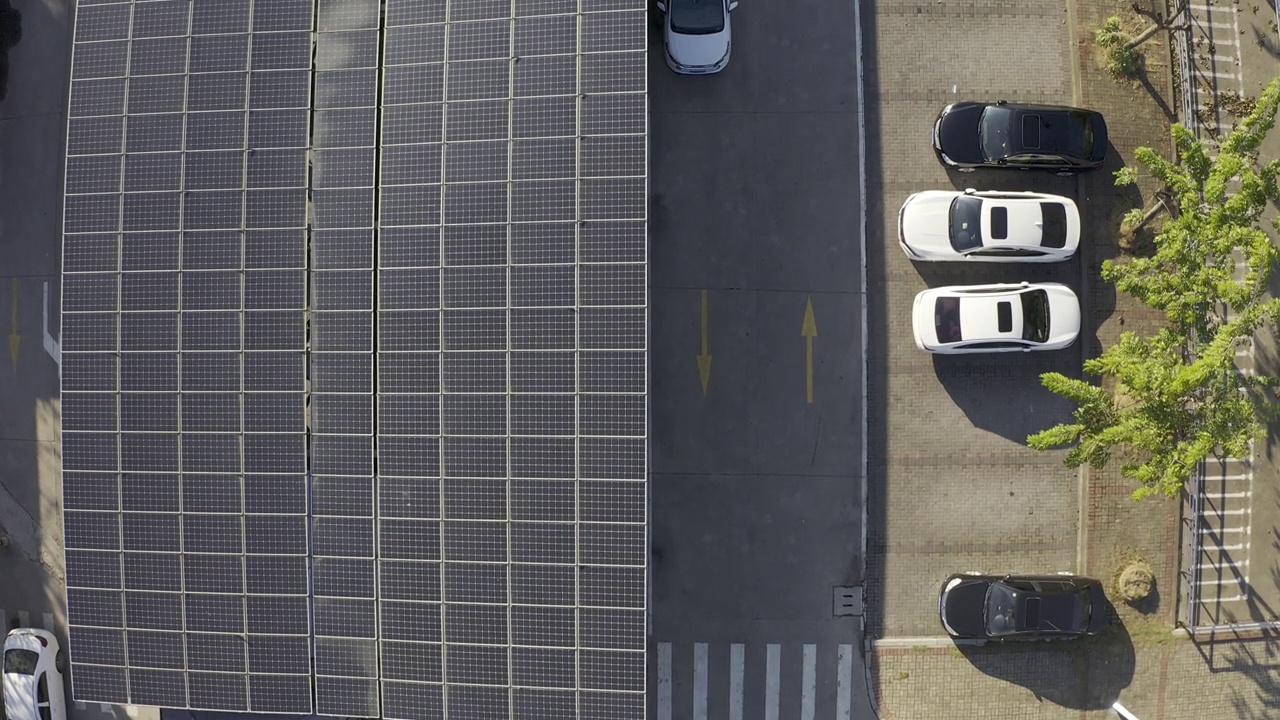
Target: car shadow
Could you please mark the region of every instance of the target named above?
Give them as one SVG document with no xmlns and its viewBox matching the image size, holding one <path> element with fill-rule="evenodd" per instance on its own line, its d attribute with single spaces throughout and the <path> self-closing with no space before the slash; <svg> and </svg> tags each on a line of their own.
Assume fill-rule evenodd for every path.
<svg viewBox="0 0 1280 720">
<path fill-rule="evenodd" d="M 1132 682 L 1136 665 L 1134 645 L 1126 627 L 1116 619 L 1115 610 L 1108 601 L 1108 624 L 1099 635 L 1066 641 L 973 645 L 957 644 L 957 648 L 973 667 L 986 675 L 1024 687 L 1040 701 L 1047 701 L 1066 708 L 1083 711 L 1108 709 Z"/>
<path fill-rule="evenodd" d="M 1044 388 L 1040 378 L 1044 372 L 1058 372 L 1071 377 L 1080 377 L 1080 370 L 1076 353 L 1070 348 L 1059 351 L 958 355 L 933 355 L 935 374 L 953 401 L 974 426 L 1024 446 L 1029 435 L 1059 423 L 1071 421 L 1074 404 Z"/>
</svg>

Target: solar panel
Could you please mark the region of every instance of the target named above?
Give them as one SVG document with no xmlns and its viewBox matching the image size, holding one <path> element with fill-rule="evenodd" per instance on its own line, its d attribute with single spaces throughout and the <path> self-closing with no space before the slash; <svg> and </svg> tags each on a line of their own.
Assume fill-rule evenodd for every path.
<svg viewBox="0 0 1280 720">
<path fill-rule="evenodd" d="M 646 353 L 647 349 L 645 7 L 641 0 L 195 0 L 80 1 L 75 36 L 67 152 L 63 302 L 64 497 L 74 698 L 195 709 L 402 718 L 493 716 L 638 718 L 644 716 Z"/>
</svg>

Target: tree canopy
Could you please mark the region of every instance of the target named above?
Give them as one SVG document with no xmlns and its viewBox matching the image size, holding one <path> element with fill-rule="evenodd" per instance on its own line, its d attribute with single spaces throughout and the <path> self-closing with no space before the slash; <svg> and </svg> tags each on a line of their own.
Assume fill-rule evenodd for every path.
<svg viewBox="0 0 1280 720">
<path fill-rule="evenodd" d="M 1119 290 L 1164 313 L 1167 323 L 1150 337 L 1128 332 L 1084 366 L 1086 373 L 1104 379 L 1102 386 L 1056 373 L 1045 373 L 1041 381 L 1051 391 L 1078 404 L 1072 420 L 1029 436 L 1028 443 L 1037 450 L 1073 444 L 1065 459 L 1068 466 L 1104 466 L 1115 456 L 1123 461 L 1122 474 L 1139 482 L 1137 499 L 1156 492 L 1175 497 L 1199 462 L 1219 451 L 1231 456 L 1247 454 L 1249 440 L 1261 435 L 1272 410 L 1267 391 L 1274 379 L 1236 371 L 1236 349 L 1246 344 L 1263 324 L 1280 321 L 1280 300 L 1267 297 L 1268 285 L 1280 256 L 1262 221 L 1267 205 L 1280 206 L 1280 159 L 1261 164 L 1258 152 L 1280 109 L 1279 77 L 1268 86 L 1249 115 L 1221 142 L 1214 158 L 1209 147 L 1180 123 L 1171 127 L 1178 158 L 1172 162 L 1147 146 L 1136 149 L 1136 160 L 1167 190 L 1168 212 L 1154 238 L 1153 254 L 1104 263 L 1101 276 Z M 1116 185 L 1132 184 L 1137 178 L 1132 167 L 1116 172 Z M 1145 212 L 1136 207 L 1126 219 L 1135 223 Z M 1242 277 L 1236 278 L 1239 260 L 1246 266 Z"/>
</svg>

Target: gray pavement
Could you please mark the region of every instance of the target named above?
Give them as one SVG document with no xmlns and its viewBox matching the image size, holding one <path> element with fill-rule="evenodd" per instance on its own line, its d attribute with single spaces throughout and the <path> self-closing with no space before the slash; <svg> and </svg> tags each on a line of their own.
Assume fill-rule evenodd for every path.
<svg viewBox="0 0 1280 720">
<path fill-rule="evenodd" d="M 918 190 L 958 188 L 1035 190 L 1077 196 L 1077 180 L 1044 174 L 989 171 L 950 174 L 939 165 L 929 145 L 929 131 L 940 107 L 957 100 L 978 99 L 1071 104 L 1071 61 L 1064 7 L 1051 3 L 920 3 L 878 1 L 867 15 L 867 94 L 869 106 L 869 204 L 870 412 L 869 621 L 877 638 L 942 636 L 937 617 L 937 588 L 948 574 L 961 571 L 1075 571 L 1079 514 L 1077 473 L 1063 467 L 1060 452 L 1039 453 L 1026 447 L 1025 436 L 1070 417 L 1071 406 L 1042 388 L 1038 377 L 1047 370 L 1078 376 L 1085 342 L 1060 352 L 936 359 L 917 350 L 912 339 L 910 308 L 916 293 L 930 286 L 1021 280 L 1065 282 L 1081 294 L 1079 259 L 1047 266 L 910 262 L 896 245 L 896 211 L 909 194 Z M 990 58 L 997 46 L 1002 56 L 1019 58 L 1016 72 Z"/>
<path fill-rule="evenodd" d="M 834 614 L 833 589 L 852 586 L 861 601 L 862 486 L 860 217 L 855 16 L 853 5 L 804 0 L 798 5 L 743 3 L 733 16 L 734 58 L 722 75 L 698 78 L 678 77 L 664 66 L 656 23 L 650 39 L 651 205 L 652 613 L 651 705 L 654 718 L 764 718 L 773 707 L 784 717 L 872 717 L 865 687 L 859 617 Z M 698 363 L 704 340 L 711 362 L 705 395 Z M 804 335 L 809 302 L 817 337 Z"/>
</svg>

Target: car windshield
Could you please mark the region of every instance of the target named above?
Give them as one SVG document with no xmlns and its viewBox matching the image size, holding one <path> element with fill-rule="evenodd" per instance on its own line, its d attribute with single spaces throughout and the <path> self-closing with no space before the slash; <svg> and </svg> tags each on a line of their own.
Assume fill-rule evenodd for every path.
<svg viewBox="0 0 1280 720">
<path fill-rule="evenodd" d="M 943 344 L 960 342 L 963 338 L 960 323 L 960 299 L 955 297 L 939 297 L 935 304 L 935 326 L 938 342 Z"/>
<path fill-rule="evenodd" d="M 984 612 L 984 618 L 988 633 L 993 636 L 1008 635 L 1017 631 L 1016 608 L 1020 595 L 1018 591 L 1003 583 L 998 582 L 992 584 L 988 590 Z"/>
<path fill-rule="evenodd" d="M 996 159 L 1006 157 L 1010 154 L 1010 129 L 1013 113 L 1009 108 L 998 106 L 989 107 L 984 111 L 979 124 L 979 132 L 983 155 L 988 159 Z"/>
<path fill-rule="evenodd" d="M 1068 113 L 1067 126 L 1067 137 L 1069 145 L 1067 150 L 1073 153 L 1078 153 L 1080 157 L 1088 158 L 1092 156 L 1094 144 L 1094 138 L 1092 117 L 1088 112 L 1072 111 Z"/>
<path fill-rule="evenodd" d="M 725 25 L 725 14 L 723 0 L 670 0 L 669 12 L 672 31 L 680 34 L 693 35 L 711 34 L 721 32 Z"/>
<path fill-rule="evenodd" d="M 1040 343 L 1048 342 L 1050 321 L 1048 297 L 1044 290 L 1037 289 L 1021 293 L 1023 315 L 1023 339 L 1033 342 Z"/>
<path fill-rule="evenodd" d="M 30 675 L 35 674 L 37 664 L 40 656 L 34 651 L 23 649 L 11 649 L 4 652 L 3 673 L 14 673 Z"/>
<path fill-rule="evenodd" d="M 951 244 L 956 251 L 963 252 L 980 247 L 982 243 L 980 224 L 983 203 L 980 199 L 970 196 L 960 196 L 953 201 L 950 209 L 949 230 Z"/>
</svg>

